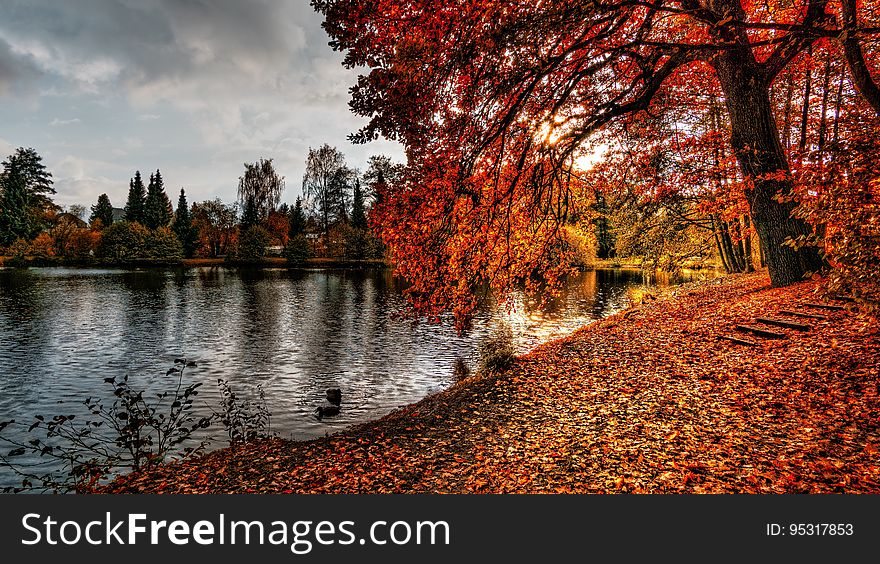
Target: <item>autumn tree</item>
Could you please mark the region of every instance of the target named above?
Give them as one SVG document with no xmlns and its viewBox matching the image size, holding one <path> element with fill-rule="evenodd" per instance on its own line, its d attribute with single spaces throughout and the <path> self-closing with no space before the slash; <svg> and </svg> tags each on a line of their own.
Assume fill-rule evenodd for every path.
<svg viewBox="0 0 880 564">
<path fill-rule="evenodd" d="M 151 175 L 144 204 L 143 225 L 150 229 L 157 229 L 160 227 L 166 227 L 170 224 L 173 214 L 173 208 L 170 200 L 164 188 L 164 182 L 159 169 L 155 173 Z"/>
<path fill-rule="evenodd" d="M 423 305 L 471 307 L 473 290 L 488 279 L 501 290 L 515 279 L 532 278 L 537 269 L 551 278 L 568 212 L 570 181 L 566 174 L 576 157 L 590 151 L 606 127 L 661 108 L 682 108 L 681 101 L 667 94 L 673 84 L 695 92 L 717 86 L 722 96 L 729 143 L 753 225 L 759 237 L 773 285 L 787 285 L 822 266 L 817 249 L 784 244 L 812 232 L 809 224 L 790 213 L 795 208 L 789 162 L 780 141 L 769 90 L 782 71 L 820 37 L 840 38 L 843 30 L 828 17 L 826 0 L 810 0 L 803 6 L 746 3 L 739 0 L 686 0 L 678 2 L 568 2 L 514 3 L 477 0 L 451 5 L 439 0 L 398 1 L 313 0 L 313 6 L 323 14 L 334 48 L 345 52 L 347 66 L 369 68 L 353 89 L 352 109 L 371 120 L 353 139 L 362 143 L 381 135 L 404 143 L 409 159 L 408 183 L 379 208 L 386 230 L 383 234 L 403 274 L 417 281 L 413 293 Z M 519 240 L 527 235 L 532 244 L 524 247 Z"/>
<path fill-rule="evenodd" d="M 273 160 L 260 158 L 256 163 L 245 163 L 245 173 L 239 178 L 238 191 L 238 198 L 239 204 L 242 209 L 242 227 L 248 227 L 266 222 L 270 213 L 276 210 L 285 186 L 284 177 L 279 175 L 274 169 Z"/>
<path fill-rule="evenodd" d="M 234 238 L 238 218 L 236 208 L 232 205 L 228 205 L 218 198 L 193 204 L 191 214 L 194 226 L 199 234 L 199 245 L 201 249 L 200 253 L 214 258 L 226 255 L 230 244 Z"/>
<path fill-rule="evenodd" d="M 147 194 L 140 172 L 136 171 L 134 176 L 130 181 L 128 196 L 125 208 L 125 219 L 130 222 L 136 222 L 143 223 Z"/>
<path fill-rule="evenodd" d="M 110 199 L 106 193 L 99 196 L 96 204 L 91 207 L 91 214 L 88 222 L 95 225 L 98 220 L 103 228 L 107 228 L 113 224 L 113 208 Z"/>
</svg>

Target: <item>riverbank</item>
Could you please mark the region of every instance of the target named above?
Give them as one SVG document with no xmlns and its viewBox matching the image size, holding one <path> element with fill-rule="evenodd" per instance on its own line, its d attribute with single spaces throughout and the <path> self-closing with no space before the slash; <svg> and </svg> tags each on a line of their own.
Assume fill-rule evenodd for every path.
<svg viewBox="0 0 880 564">
<path fill-rule="evenodd" d="M 384 259 L 373 259 L 359 260 L 332 258 L 311 258 L 298 265 L 291 265 L 287 259 L 282 257 L 266 257 L 258 261 L 245 264 L 231 263 L 222 258 L 202 258 L 182 259 L 174 262 L 162 261 L 140 261 L 130 264 L 119 264 L 111 262 L 98 260 L 85 262 L 67 262 L 59 260 L 35 259 L 26 259 L 24 266 L 37 268 L 65 266 L 90 268 L 94 267 L 111 266 L 146 268 L 158 268 L 181 267 L 187 268 L 202 267 L 235 267 L 258 268 L 304 268 L 327 269 L 377 269 L 392 268 Z M 10 257 L 0 256 L 0 267 L 10 266 Z"/>
<path fill-rule="evenodd" d="M 827 320 L 811 320 L 811 332 L 786 331 L 788 339 L 760 341 L 752 348 L 717 339 L 719 335 L 732 335 L 734 325 L 816 301 L 816 281 L 781 289 L 770 288 L 766 272 L 728 277 L 700 285 L 686 285 L 642 305 L 593 324 L 518 359 L 513 368 L 500 375 L 478 375 L 378 420 L 323 439 L 304 442 L 271 439 L 213 452 L 189 462 L 164 466 L 153 472 L 123 476 L 105 490 L 111 492 L 323 492 L 331 493 L 379 492 L 714 492 L 880 492 L 880 330 L 876 319 L 844 311 L 826 311 Z"/>
</svg>

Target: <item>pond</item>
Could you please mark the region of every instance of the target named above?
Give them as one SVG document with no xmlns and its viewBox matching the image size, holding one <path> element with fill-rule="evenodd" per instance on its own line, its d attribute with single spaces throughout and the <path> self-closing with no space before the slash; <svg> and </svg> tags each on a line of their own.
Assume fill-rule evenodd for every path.
<svg viewBox="0 0 880 564">
<path fill-rule="evenodd" d="M 238 270 L 214 267 L 183 269 L 0 269 L 0 420 L 32 421 L 35 414 L 51 415 L 72 413 L 86 397 L 109 397 L 110 387 L 103 379 L 128 374 L 134 388 L 165 392 L 178 381 L 165 373 L 179 356 L 197 363 L 185 372 L 186 382 L 203 382 L 195 409 L 207 415 L 219 407 L 218 379 L 226 380 L 240 398 L 255 398 L 261 385 L 271 414 L 272 429 L 284 438 L 309 439 L 377 418 L 453 383 L 453 365 L 458 357 L 475 366 L 478 343 L 501 320 L 512 327 L 518 352 L 526 352 L 537 345 L 627 307 L 632 295 L 651 285 L 678 282 L 624 269 L 587 271 L 567 279 L 562 296 L 542 308 L 522 296 L 514 296 L 512 306 L 486 302 L 479 312 L 472 329 L 459 336 L 448 319 L 437 323 L 413 320 L 399 314 L 405 311 L 404 284 L 385 271 L 284 270 Z M 329 387 L 343 390 L 339 416 L 317 420 L 315 408 L 326 403 L 325 392 Z M 714 276 L 713 270 L 684 272 L 684 281 Z M 20 482 L 5 468 L 0 468 L 0 486 Z"/>
</svg>

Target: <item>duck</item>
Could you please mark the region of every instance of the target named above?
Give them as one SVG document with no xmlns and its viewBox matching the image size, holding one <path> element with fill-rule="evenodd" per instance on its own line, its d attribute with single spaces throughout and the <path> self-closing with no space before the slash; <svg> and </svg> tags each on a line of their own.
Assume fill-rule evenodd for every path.
<svg viewBox="0 0 880 564">
<path fill-rule="evenodd" d="M 324 416 L 325 417 L 330 417 L 338 415 L 340 411 L 340 408 L 336 406 L 320 406 L 315 409 L 316 415 L 318 420 L 322 420 Z"/>
<path fill-rule="evenodd" d="M 326 389 L 326 397 L 329 402 L 334 405 L 338 407 L 341 403 L 342 395 L 340 388 L 333 389 Z"/>
</svg>

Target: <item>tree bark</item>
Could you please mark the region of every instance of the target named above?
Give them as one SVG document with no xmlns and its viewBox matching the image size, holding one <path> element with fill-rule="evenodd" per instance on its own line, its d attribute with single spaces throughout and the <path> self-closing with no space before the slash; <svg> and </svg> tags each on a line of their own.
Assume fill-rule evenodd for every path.
<svg viewBox="0 0 880 564">
<path fill-rule="evenodd" d="M 742 234 L 743 232 L 743 246 L 745 262 L 745 272 L 754 272 L 754 267 L 752 255 L 752 249 L 751 240 L 752 236 L 751 231 L 751 223 L 748 216 L 744 216 L 742 219 L 743 223 Z"/>
<path fill-rule="evenodd" d="M 751 51 L 743 40 L 737 47 L 717 54 L 713 62 L 725 98 L 731 129 L 731 141 L 742 175 L 753 185 L 746 193 L 753 223 L 762 245 L 772 284 L 777 287 L 791 284 L 801 280 L 807 272 L 817 271 L 822 265 L 817 249 L 812 247 L 803 247 L 797 250 L 784 244 L 787 239 L 810 235 L 811 227 L 803 220 L 790 216 L 796 203 L 777 199 L 789 195 L 792 188 L 787 160 L 780 140 L 769 97 L 769 84 Z"/>
<path fill-rule="evenodd" d="M 786 92 L 784 118 L 783 131 L 783 145 L 785 149 L 789 149 L 791 141 L 791 114 L 794 86 L 793 73 L 788 73 L 786 80 Z"/>
<path fill-rule="evenodd" d="M 806 66 L 804 91 L 799 141 L 799 163 L 805 154 L 807 142 L 807 136 L 809 121 L 809 114 L 811 91 L 811 79 L 812 75 L 811 68 L 812 61 Z M 808 56 L 812 58 L 812 48 L 808 49 Z"/>
<path fill-rule="evenodd" d="M 827 111 L 831 74 L 831 53 L 826 53 L 823 82 L 823 89 L 820 110 L 820 119 L 817 146 L 817 160 L 820 164 L 824 162 L 823 156 L 827 135 L 826 131 L 827 127 Z"/>
<path fill-rule="evenodd" d="M 870 70 L 865 60 L 864 55 L 857 32 L 857 23 L 856 0 L 842 0 L 841 3 L 843 19 L 844 33 L 842 37 L 844 52 L 854 84 L 865 100 L 869 103 L 876 113 L 880 116 L 880 87 L 871 75 Z"/>
</svg>

